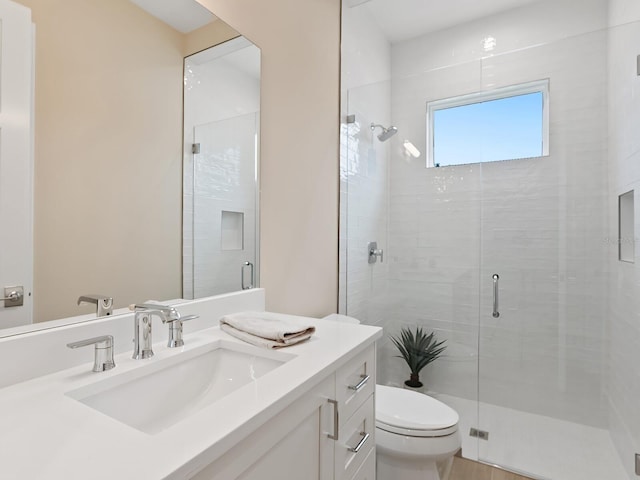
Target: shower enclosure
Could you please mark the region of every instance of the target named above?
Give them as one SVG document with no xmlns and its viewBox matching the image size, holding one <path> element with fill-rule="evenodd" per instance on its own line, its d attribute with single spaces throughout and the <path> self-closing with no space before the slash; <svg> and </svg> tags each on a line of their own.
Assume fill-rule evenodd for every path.
<svg viewBox="0 0 640 480">
<path fill-rule="evenodd" d="M 634 148 L 614 128 L 632 120 L 633 90 L 637 84 L 636 55 L 628 46 L 640 38 L 640 24 L 628 18 L 629 10 L 615 8 L 618 2 L 596 1 L 514 2 L 513 8 L 407 38 L 399 38 L 382 19 L 390 14 L 378 0 L 343 9 L 343 90 L 341 150 L 341 228 L 340 311 L 386 329 L 377 354 L 380 383 L 401 386 L 408 373 L 388 337 L 404 326 L 422 326 L 447 342 L 446 354 L 424 370 L 425 391 L 459 411 L 464 456 L 537 478 L 553 480 L 630 479 L 632 474 L 633 452 L 640 440 L 626 417 L 630 392 L 639 391 L 637 373 L 626 368 L 617 349 L 622 334 L 611 299 L 627 296 L 610 280 L 633 276 L 618 260 L 617 196 L 633 187 L 625 169 Z M 489 103 L 503 89 L 508 92 L 533 82 L 549 85 L 540 99 L 543 122 L 539 132 L 546 142 L 536 157 L 489 161 L 510 145 L 522 141 L 502 127 L 492 132 L 490 117 L 472 118 L 476 123 L 458 121 L 458 130 L 445 134 L 434 131 L 434 117 L 428 115 L 430 106 L 443 101 L 456 107 Z M 472 139 L 469 163 L 436 166 L 449 134 L 456 146 Z M 368 126 L 372 123 L 397 126 L 397 135 L 382 143 Z M 376 241 L 385 261 L 369 263 L 369 243 Z M 406 148 L 407 141 L 419 150 L 419 158 Z M 640 327 L 629 330 L 640 343 Z M 519 109 L 510 122 L 523 120 Z"/>
</svg>

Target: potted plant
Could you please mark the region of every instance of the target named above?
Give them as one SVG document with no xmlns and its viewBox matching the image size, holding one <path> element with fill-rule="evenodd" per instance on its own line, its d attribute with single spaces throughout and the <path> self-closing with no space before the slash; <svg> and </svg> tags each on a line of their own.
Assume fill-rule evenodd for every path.
<svg viewBox="0 0 640 480">
<path fill-rule="evenodd" d="M 425 366 L 438 358 L 446 348 L 444 345 L 445 341 L 438 342 L 435 336 L 435 331 L 427 335 L 421 327 L 417 327 L 414 333 L 410 328 L 402 328 L 400 336 L 397 337 L 391 336 L 391 340 L 401 353 L 398 357 L 404 359 L 408 364 L 410 371 L 410 379 L 405 381 L 405 385 L 414 388 L 421 388 L 423 385 L 419 378 L 419 373 Z"/>
</svg>

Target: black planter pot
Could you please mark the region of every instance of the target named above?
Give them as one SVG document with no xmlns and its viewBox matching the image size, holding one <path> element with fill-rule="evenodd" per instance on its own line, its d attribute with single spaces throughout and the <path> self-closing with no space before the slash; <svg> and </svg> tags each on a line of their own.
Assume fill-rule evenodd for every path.
<svg viewBox="0 0 640 480">
<path fill-rule="evenodd" d="M 410 379 L 404 382 L 406 386 L 413 388 L 419 388 L 423 386 L 423 384 L 419 379 L 419 375 L 417 374 L 413 374 L 413 372 L 410 376 Z"/>
</svg>

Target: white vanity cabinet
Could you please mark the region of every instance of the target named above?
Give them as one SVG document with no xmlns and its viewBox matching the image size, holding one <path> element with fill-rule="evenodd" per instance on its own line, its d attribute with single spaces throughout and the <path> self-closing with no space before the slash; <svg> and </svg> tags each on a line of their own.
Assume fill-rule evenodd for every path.
<svg viewBox="0 0 640 480">
<path fill-rule="evenodd" d="M 370 452 L 375 465 L 375 417 L 374 394 L 376 381 L 375 360 L 375 345 L 372 345 L 339 369 L 335 373 L 336 385 L 336 399 L 338 403 L 339 421 L 340 425 L 338 439 L 335 443 L 335 480 L 352 480 L 358 472 Z M 352 451 L 359 446 L 358 452 Z"/>
<path fill-rule="evenodd" d="M 166 337 L 154 343 L 155 357 L 143 361 L 133 359 L 129 347 L 134 316 L 127 314 L 46 330 L 30 335 L 0 339 L 0 359 L 24 367 L 0 374 L 0 464 L 2 468 L 0 479 L 23 480 L 140 480 L 375 480 L 375 342 L 383 336 L 382 328 L 280 314 L 285 320 L 317 327 L 313 338 L 275 353 L 250 345 L 227 334 L 216 325 L 188 331 L 183 348 L 166 348 Z M 205 323 L 237 311 L 264 311 L 264 292 L 256 289 L 179 304 L 181 315 L 199 315 Z M 105 335 L 114 336 L 116 368 L 103 372 L 92 372 L 91 352 L 72 350 L 66 344 Z M 37 462 L 25 460 L 24 451 Z M 199 326 L 196 319 L 186 325 Z"/>
<path fill-rule="evenodd" d="M 375 374 L 375 344 L 371 345 L 343 365 L 255 431 L 247 432 L 247 436 L 224 455 L 193 476 L 192 480 L 364 480 L 375 480 L 375 414 L 374 406 Z M 359 445 L 358 452 L 352 451 Z"/>
</svg>

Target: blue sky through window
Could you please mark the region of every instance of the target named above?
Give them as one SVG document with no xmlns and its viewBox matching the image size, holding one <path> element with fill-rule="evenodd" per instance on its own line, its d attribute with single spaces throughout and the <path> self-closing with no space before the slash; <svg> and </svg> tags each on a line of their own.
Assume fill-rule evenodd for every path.
<svg viewBox="0 0 640 480">
<path fill-rule="evenodd" d="M 433 111 L 434 162 L 442 166 L 543 156 L 543 92 L 537 92 L 504 98 L 437 110 Z"/>
</svg>

